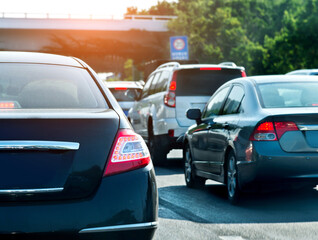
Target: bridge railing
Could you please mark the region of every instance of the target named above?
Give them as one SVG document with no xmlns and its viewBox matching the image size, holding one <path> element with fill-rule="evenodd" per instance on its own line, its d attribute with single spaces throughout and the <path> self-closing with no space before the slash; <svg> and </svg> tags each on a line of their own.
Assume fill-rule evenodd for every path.
<svg viewBox="0 0 318 240">
<path fill-rule="evenodd" d="M 172 16 L 156 15 L 124 15 L 124 19 L 139 20 L 169 20 L 177 18 L 177 16 Z"/>
<path fill-rule="evenodd" d="M 95 20 L 99 19 L 108 20 L 120 19 L 131 20 L 151 20 L 155 21 L 162 20 L 170 20 L 178 17 L 174 16 L 170 16 L 154 15 L 124 15 L 119 17 L 114 15 L 89 14 L 66 14 L 44 13 L 22 13 L 4 12 L 0 12 L 0 18 L 15 18 L 34 19 L 32 18 L 41 19 L 90 19 Z"/>
</svg>

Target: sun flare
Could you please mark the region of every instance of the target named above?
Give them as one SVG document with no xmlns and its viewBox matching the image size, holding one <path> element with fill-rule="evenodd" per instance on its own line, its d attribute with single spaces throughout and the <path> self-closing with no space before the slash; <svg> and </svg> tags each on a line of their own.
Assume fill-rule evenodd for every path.
<svg viewBox="0 0 318 240">
<path fill-rule="evenodd" d="M 138 10 L 147 9 L 157 4 L 158 0 L 121 0 L 117 1 L 109 0 L 92 0 L 88 1 L 80 0 L 57 0 L 53 1 L 49 0 L 30 0 L 26 1 L 22 0 L 12 0 L 2 3 L 1 12 L 12 13 L 31 13 L 35 14 L 38 13 L 61 14 L 68 14 L 86 17 L 91 16 L 98 18 L 102 18 L 111 16 L 115 18 L 119 18 L 123 16 L 126 12 L 127 8 L 133 6 L 138 8 Z"/>
</svg>

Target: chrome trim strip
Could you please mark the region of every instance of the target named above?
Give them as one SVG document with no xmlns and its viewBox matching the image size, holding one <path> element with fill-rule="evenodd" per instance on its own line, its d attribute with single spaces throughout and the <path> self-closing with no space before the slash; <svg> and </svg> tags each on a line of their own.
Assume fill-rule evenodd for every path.
<svg viewBox="0 0 318 240">
<path fill-rule="evenodd" d="M 25 194 L 42 193 L 49 193 L 60 192 L 64 190 L 63 186 L 62 188 L 48 188 L 30 189 L 14 189 L 0 190 L 0 194 Z"/>
<path fill-rule="evenodd" d="M 122 225 L 110 226 L 104 227 L 90 228 L 86 228 L 79 231 L 79 233 L 89 233 L 108 232 L 119 231 L 136 230 L 149 229 L 153 228 L 157 228 L 158 224 L 158 222 L 151 222 L 147 223 L 132 224 Z"/>
<path fill-rule="evenodd" d="M 302 131 L 318 131 L 318 125 L 298 125 L 299 130 Z"/>
<path fill-rule="evenodd" d="M 30 141 L 25 140 L 21 141 L 0 141 L 0 150 L 78 150 L 80 145 L 79 143 L 75 142 L 71 142 L 51 141 Z"/>
</svg>

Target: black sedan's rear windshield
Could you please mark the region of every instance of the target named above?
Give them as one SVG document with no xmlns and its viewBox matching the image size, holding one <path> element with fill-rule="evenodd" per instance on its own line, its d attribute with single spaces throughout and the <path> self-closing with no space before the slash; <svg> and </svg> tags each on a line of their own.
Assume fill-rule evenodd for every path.
<svg viewBox="0 0 318 240">
<path fill-rule="evenodd" d="M 211 70 L 189 69 L 182 69 L 177 72 L 177 80 L 176 95 L 181 96 L 211 96 L 221 85 L 230 80 L 235 78 L 242 77 L 242 72 L 238 69 L 231 69 Z"/>
<path fill-rule="evenodd" d="M 60 108 L 64 109 L 71 108 L 106 108 L 107 106 L 104 98 L 90 74 L 84 69 L 65 66 L 38 64 L 4 63 L 0 63 L 0 108 L 29 108 L 33 109 L 42 108 Z"/>
<path fill-rule="evenodd" d="M 318 107 L 318 83 L 314 82 L 279 82 L 275 83 L 258 84 L 259 92 L 262 102 L 263 108 L 278 108 L 301 107 Z"/>
</svg>

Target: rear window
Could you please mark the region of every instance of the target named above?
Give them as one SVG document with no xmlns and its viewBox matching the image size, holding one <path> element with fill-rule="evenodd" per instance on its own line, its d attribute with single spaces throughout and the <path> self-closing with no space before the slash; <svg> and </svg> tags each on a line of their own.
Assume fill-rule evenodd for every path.
<svg viewBox="0 0 318 240">
<path fill-rule="evenodd" d="M 38 64 L 5 63 L 0 63 L 0 108 L 29 108 L 33 109 L 42 108 L 60 108 L 64 109 L 71 108 L 106 108 L 107 106 L 104 98 L 90 74 L 84 69 L 65 66 Z"/>
<path fill-rule="evenodd" d="M 318 107 L 318 83 L 312 82 L 291 82 L 281 83 L 277 83 L 263 84 L 258 84 L 259 92 L 260 96 L 262 100 L 262 104 L 264 108 L 278 108 L 301 107 Z"/>
<path fill-rule="evenodd" d="M 128 89 L 122 88 L 109 88 L 109 89 L 112 93 L 118 102 L 125 101 L 133 101 L 137 100 L 137 99 L 141 92 L 141 89 L 127 88 Z"/>
<path fill-rule="evenodd" d="M 230 80 L 235 78 L 242 77 L 242 74 L 240 70 L 236 69 L 209 70 L 192 69 L 185 69 L 177 71 L 177 82 L 176 95 L 181 96 L 211 96 L 221 85 Z"/>
</svg>

